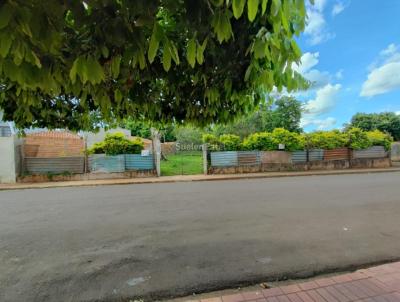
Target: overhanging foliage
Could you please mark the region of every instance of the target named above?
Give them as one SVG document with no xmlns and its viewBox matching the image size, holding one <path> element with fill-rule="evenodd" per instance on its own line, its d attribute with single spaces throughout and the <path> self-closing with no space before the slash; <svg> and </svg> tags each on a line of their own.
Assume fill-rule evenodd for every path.
<svg viewBox="0 0 400 302">
<path fill-rule="evenodd" d="M 307 85 L 304 79 L 291 69 L 292 64 L 299 61 L 301 52 L 294 39 L 304 30 L 306 14 L 304 0 L 89 0 L 82 1 L 25 0 L 6 0 L 1 2 L 0 11 L 0 108 L 4 110 L 4 119 L 15 121 L 18 127 L 36 126 L 43 127 L 67 127 L 71 129 L 90 129 L 97 120 L 116 121 L 128 116 L 143 116 L 147 119 L 158 121 L 188 121 L 200 124 L 227 122 L 235 116 L 246 112 L 265 98 L 265 94 L 277 87 L 280 91 L 284 86 L 290 91 Z"/>
</svg>

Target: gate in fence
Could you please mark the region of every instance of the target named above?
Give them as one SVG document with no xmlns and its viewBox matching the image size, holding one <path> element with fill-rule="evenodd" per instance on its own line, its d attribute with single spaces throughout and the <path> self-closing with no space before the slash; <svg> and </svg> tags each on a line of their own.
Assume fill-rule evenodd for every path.
<svg viewBox="0 0 400 302">
<path fill-rule="evenodd" d="M 176 142 L 174 148 L 172 148 L 172 153 L 171 151 L 167 152 L 164 150 L 162 150 L 161 163 L 161 176 L 184 175 L 188 175 L 203 174 L 203 159 L 202 144 L 184 143 Z"/>
</svg>

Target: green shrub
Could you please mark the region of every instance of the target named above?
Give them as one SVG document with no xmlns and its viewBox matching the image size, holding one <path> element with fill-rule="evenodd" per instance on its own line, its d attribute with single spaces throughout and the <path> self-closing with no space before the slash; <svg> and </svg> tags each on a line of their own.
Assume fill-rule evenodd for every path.
<svg viewBox="0 0 400 302">
<path fill-rule="evenodd" d="M 366 149 L 372 146 L 372 143 L 368 137 L 367 133 L 362 130 L 359 128 L 350 128 L 346 133 L 348 140 L 348 146 L 353 149 L 357 150 Z"/>
<path fill-rule="evenodd" d="M 144 149 L 144 145 L 143 141 L 140 138 L 136 138 L 132 140 L 128 140 L 130 141 L 127 146 L 124 154 L 140 154 L 143 149 Z"/>
<path fill-rule="evenodd" d="M 219 144 L 219 140 L 218 139 L 215 135 L 207 133 L 205 134 L 203 134 L 202 139 L 203 143 L 212 144 Z"/>
<path fill-rule="evenodd" d="M 275 149 L 278 149 L 279 144 L 284 144 L 285 146 L 285 150 L 288 151 L 303 150 L 305 145 L 305 141 L 303 136 L 297 133 L 288 131 L 288 130 L 281 128 L 276 128 L 272 133 L 272 137 L 275 145 Z"/>
<path fill-rule="evenodd" d="M 219 137 L 219 143 L 220 143 L 222 148 L 226 151 L 236 151 L 240 149 L 241 143 L 240 137 L 236 135 L 230 134 L 224 134 Z"/>
<path fill-rule="evenodd" d="M 271 133 L 267 132 L 262 132 L 258 133 L 255 133 L 251 135 L 250 135 L 243 141 L 242 145 L 242 149 L 245 150 L 252 150 L 267 151 L 276 150 L 277 148 L 276 144 L 273 137 Z"/>
<path fill-rule="evenodd" d="M 105 154 L 109 155 L 128 154 L 139 154 L 143 150 L 144 146 L 143 142 L 138 138 L 131 140 L 125 137 L 124 133 L 116 132 L 118 133 L 106 134 L 104 141 L 94 144 L 88 151 L 89 154 Z"/>
<path fill-rule="evenodd" d="M 94 143 L 92 147 L 87 150 L 87 153 L 90 154 L 103 154 L 105 153 L 104 148 L 104 141 L 100 142 Z"/>
<path fill-rule="evenodd" d="M 307 137 L 308 148 L 313 149 L 324 149 L 329 150 L 346 147 L 348 144 L 348 139 L 346 135 L 341 132 L 337 130 L 331 131 L 319 131 L 308 134 Z"/>
<path fill-rule="evenodd" d="M 384 133 L 378 130 L 374 130 L 366 133 L 368 138 L 370 141 L 372 145 L 377 146 L 384 146 L 384 147 L 386 151 L 390 150 L 391 145 L 393 141 L 393 139 L 391 136 L 391 135 Z"/>
</svg>

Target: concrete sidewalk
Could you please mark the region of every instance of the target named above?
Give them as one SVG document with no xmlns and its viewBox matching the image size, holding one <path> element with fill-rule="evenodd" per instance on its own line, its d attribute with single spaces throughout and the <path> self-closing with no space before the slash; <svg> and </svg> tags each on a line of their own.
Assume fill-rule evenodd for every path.
<svg viewBox="0 0 400 302">
<path fill-rule="evenodd" d="M 315 176 L 334 175 L 362 174 L 377 173 L 400 172 L 400 166 L 396 166 L 391 168 L 376 169 L 352 169 L 340 170 L 316 171 L 277 172 L 255 173 L 235 174 L 213 175 L 186 175 L 170 176 L 120 179 L 93 180 L 77 181 L 48 182 L 36 183 L 26 183 L 4 184 L 0 184 L 0 190 L 9 190 L 30 189 L 47 188 L 70 187 L 95 186 L 108 185 L 141 184 L 161 183 L 180 182 L 203 181 L 229 180 L 242 179 L 272 178 L 283 177 Z"/>
<path fill-rule="evenodd" d="M 373 302 L 400 302 L 400 262 L 391 263 L 360 270 L 350 273 L 314 279 L 299 283 L 293 283 L 269 288 L 250 291 L 246 290 L 236 290 L 236 292 L 224 293 L 211 293 L 194 297 L 174 299 L 174 302 L 190 301 L 191 302 L 350 302 L 354 301 Z"/>
</svg>

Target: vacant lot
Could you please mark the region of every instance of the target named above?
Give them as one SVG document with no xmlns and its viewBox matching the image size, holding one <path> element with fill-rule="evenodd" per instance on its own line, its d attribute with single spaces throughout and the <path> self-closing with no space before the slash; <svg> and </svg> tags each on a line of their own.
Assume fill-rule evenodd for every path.
<svg viewBox="0 0 400 302">
<path fill-rule="evenodd" d="M 0 301 L 120 301 L 125 298 L 144 296 L 148 298 L 167 297 L 276 278 L 306 276 L 310 274 L 398 258 L 400 254 L 400 201 L 399 196 L 400 173 L 310 177 L 138 185 L 10 191 L 0 191 Z"/>
<path fill-rule="evenodd" d="M 203 163 L 202 152 L 180 152 L 176 154 L 171 154 L 166 156 L 167 159 L 161 162 L 161 173 L 163 176 L 182 175 L 188 175 L 203 174 Z"/>
</svg>

